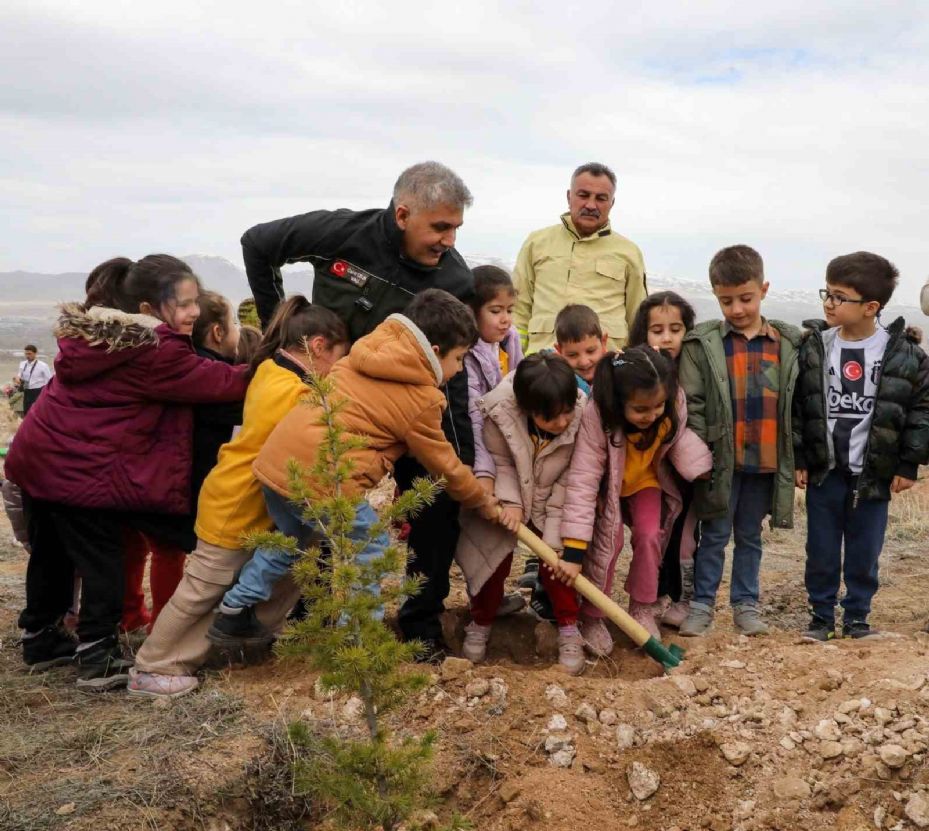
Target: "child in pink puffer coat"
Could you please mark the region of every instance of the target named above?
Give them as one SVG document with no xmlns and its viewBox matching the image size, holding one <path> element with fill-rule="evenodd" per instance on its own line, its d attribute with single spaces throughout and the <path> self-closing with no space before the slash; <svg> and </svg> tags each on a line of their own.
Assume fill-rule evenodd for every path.
<svg viewBox="0 0 929 831">
<path fill-rule="evenodd" d="M 690 481 L 710 472 L 713 460 L 707 447 L 686 425 L 686 401 L 678 389 L 674 361 L 647 346 L 638 346 L 621 353 L 608 353 L 597 366 L 592 392 L 581 421 L 568 479 L 561 530 L 566 560 L 583 551 L 583 574 L 609 596 L 611 592 L 616 561 L 623 546 L 624 524 L 631 525 L 633 554 L 625 586 L 630 598 L 629 613 L 655 637 L 660 638 L 656 617 L 659 567 L 674 523 L 681 511 L 682 502 L 676 475 Z M 587 648 L 596 655 L 607 656 L 614 646 L 600 611 L 585 601 L 579 623 Z"/>
</svg>

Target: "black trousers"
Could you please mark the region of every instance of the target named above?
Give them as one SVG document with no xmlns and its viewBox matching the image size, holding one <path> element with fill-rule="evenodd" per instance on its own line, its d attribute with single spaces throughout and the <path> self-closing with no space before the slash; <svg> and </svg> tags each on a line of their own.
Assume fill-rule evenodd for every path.
<svg viewBox="0 0 929 831">
<path fill-rule="evenodd" d="M 33 633 L 55 623 L 68 611 L 72 601 L 75 570 L 82 576 L 82 596 L 77 635 L 82 643 L 91 642 L 117 633 L 123 609 L 124 587 L 124 571 L 119 516 L 116 512 L 75 507 L 29 498 L 24 492 L 24 507 L 27 517 L 31 549 L 26 578 L 26 605 L 19 617 L 19 627 Z"/>
<path fill-rule="evenodd" d="M 23 389 L 23 415 L 24 417 L 31 407 L 38 399 L 44 388 L 44 386 L 36 389 Z"/>
<path fill-rule="evenodd" d="M 443 491 L 434 503 L 411 520 L 408 542 L 411 553 L 406 573 L 423 577 L 424 582 L 420 592 L 406 600 L 399 612 L 398 623 L 403 639 L 442 640 L 441 614 L 450 589 L 449 573 L 459 537 L 458 504 Z M 409 488 L 414 478 L 428 475 L 424 468 L 409 457 L 402 457 L 396 464 L 394 474 L 401 491 Z"/>
<path fill-rule="evenodd" d="M 693 484 L 688 482 L 681 482 L 679 486 L 683 502 L 681 512 L 674 523 L 659 571 L 658 598 L 668 594 L 675 603 L 682 598 L 682 577 L 680 565 L 680 551 L 683 539 L 684 524 L 693 499 Z"/>
</svg>

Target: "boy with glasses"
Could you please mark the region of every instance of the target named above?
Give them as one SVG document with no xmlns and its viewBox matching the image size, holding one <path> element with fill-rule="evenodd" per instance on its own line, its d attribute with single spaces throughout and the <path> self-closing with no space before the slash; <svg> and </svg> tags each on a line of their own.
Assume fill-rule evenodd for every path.
<svg viewBox="0 0 929 831">
<path fill-rule="evenodd" d="M 796 485 L 806 489 L 808 525 L 805 582 L 813 617 L 803 639 L 822 642 L 835 638 L 835 610 L 842 577 L 845 582 L 841 636 L 861 639 L 879 635 L 868 623 L 872 599 L 878 588 L 878 559 L 884 541 L 890 496 L 913 487 L 919 465 L 929 457 L 929 360 L 901 317 L 886 328 L 879 325 L 878 315 L 893 295 L 899 271 L 884 258 L 870 252 L 859 252 L 832 259 L 826 270 L 826 289 L 820 291 L 826 320 L 806 321 L 809 333 L 799 353 L 800 374 L 794 399 L 793 429 Z"/>
</svg>

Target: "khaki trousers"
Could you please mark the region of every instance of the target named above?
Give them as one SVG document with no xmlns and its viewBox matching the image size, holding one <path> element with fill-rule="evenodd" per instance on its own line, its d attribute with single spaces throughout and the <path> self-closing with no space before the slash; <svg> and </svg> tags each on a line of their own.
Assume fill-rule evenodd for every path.
<svg viewBox="0 0 929 831">
<path fill-rule="evenodd" d="M 228 588 L 235 583 L 237 573 L 250 558 L 251 551 L 222 548 L 199 540 L 196 549 L 188 556 L 184 575 L 175 592 L 161 612 L 152 631 L 136 655 L 135 666 L 141 671 L 166 675 L 193 675 L 205 661 L 211 645 L 206 636 L 217 606 Z M 281 630 L 288 614 L 299 598 L 300 592 L 289 576 L 277 582 L 270 600 L 255 606 L 258 619 L 276 633 Z"/>
</svg>

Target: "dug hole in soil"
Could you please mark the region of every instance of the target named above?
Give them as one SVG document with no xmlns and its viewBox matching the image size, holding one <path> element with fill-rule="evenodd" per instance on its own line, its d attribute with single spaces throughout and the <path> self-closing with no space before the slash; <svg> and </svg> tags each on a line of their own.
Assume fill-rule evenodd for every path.
<svg viewBox="0 0 929 831">
<path fill-rule="evenodd" d="M 684 664 L 669 675 L 615 630 L 617 645 L 610 659 L 589 663 L 582 677 L 569 678 L 557 669 L 554 630 L 523 613 L 495 624 L 486 663 L 476 667 L 454 657 L 433 670 L 431 686 L 390 719 L 396 733 L 439 732 L 434 774 L 436 822 L 463 814 L 478 829 L 610 829 L 890 829 L 929 828 L 929 635 L 919 632 L 929 611 L 929 567 L 926 562 L 929 482 L 894 500 L 872 623 L 894 635 L 866 642 L 800 643 L 798 634 L 808 620 L 802 583 L 805 515 L 798 511 L 796 531 L 766 531 L 761 600 L 773 634 L 751 640 L 733 633 L 724 584 L 715 625 L 708 638 L 686 639 L 667 629 L 664 638 L 687 649 Z M 22 600 L 26 558 L 4 523 L 0 531 L 0 686 L 0 828 L 18 831 L 45 829 L 292 829 L 326 827 L 326 820 L 291 794 L 284 724 L 299 716 L 319 730 L 352 732 L 358 728 L 357 702 L 320 691 L 314 674 L 298 662 L 281 660 L 209 674 L 198 694 L 172 702 L 132 701 L 121 692 L 95 696 L 77 694 L 68 669 L 30 676 L 22 670 L 15 623 Z M 464 585 L 456 572 L 444 622 L 449 643 L 458 648 L 468 616 Z"/>
</svg>

